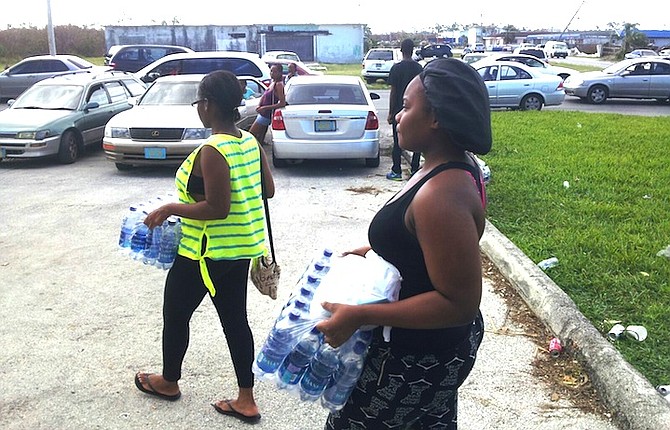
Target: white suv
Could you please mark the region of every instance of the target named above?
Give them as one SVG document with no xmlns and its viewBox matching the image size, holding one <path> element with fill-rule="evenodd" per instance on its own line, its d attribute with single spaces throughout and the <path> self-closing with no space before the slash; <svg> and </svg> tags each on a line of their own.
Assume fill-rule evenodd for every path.
<svg viewBox="0 0 670 430">
<path fill-rule="evenodd" d="M 396 48 L 373 48 L 368 51 L 363 60 L 362 66 L 363 68 L 361 74 L 368 84 L 371 84 L 380 79 L 388 80 L 391 67 L 396 63 L 402 61 L 402 55 L 400 49 Z"/>
<path fill-rule="evenodd" d="M 558 57 L 566 58 L 568 56 L 569 52 L 567 44 L 565 42 L 555 41 L 549 41 L 545 43 L 544 50 L 547 56 L 551 58 Z"/>
</svg>

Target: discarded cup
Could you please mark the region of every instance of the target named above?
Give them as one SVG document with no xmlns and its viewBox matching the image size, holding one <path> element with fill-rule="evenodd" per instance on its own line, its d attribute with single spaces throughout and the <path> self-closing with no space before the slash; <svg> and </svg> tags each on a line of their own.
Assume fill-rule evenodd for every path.
<svg viewBox="0 0 670 430">
<path fill-rule="evenodd" d="M 568 182 L 567 180 L 563 182 L 564 189 L 565 188 L 569 188 L 570 186 L 569 180 Z"/>
<path fill-rule="evenodd" d="M 623 333 L 626 329 L 622 324 L 615 324 L 610 330 L 607 335 L 608 339 L 613 342 L 614 341 L 618 339 Z"/>
<path fill-rule="evenodd" d="M 635 340 L 640 341 L 644 341 L 647 337 L 647 330 L 645 327 L 638 325 L 630 325 L 625 328 L 625 333 L 630 337 Z"/>
<path fill-rule="evenodd" d="M 557 358 L 560 356 L 562 349 L 562 345 L 560 340 L 556 337 L 552 338 L 549 344 L 549 350 L 550 354 L 553 358 Z"/>
</svg>

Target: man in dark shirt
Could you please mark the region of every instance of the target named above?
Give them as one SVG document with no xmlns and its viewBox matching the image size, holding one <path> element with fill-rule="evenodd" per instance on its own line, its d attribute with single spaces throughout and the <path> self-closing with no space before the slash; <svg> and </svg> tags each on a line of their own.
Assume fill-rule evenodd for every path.
<svg viewBox="0 0 670 430">
<path fill-rule="evenodd" d="M 401 44 L 401 50 L 403 57 L 402 61 L 393 65 L 390 70 L 388 82 L 391 86 L 389 108 L 388 123 L 392 125 L 393 134 L 392 169 L 386 176 L 387 179 L 394 180 L 402 180 L 401 159 L 402 150 L 398 145 L 397 123 L 395 119 L 396 114 L 402 110 L 403 102 L 403 95 L 406 88 L 410 81 L 422 71 L 422 66 L 417 62 L 412 59 L 414 44 L 411 39 L 404 39 Z M 410 172 L 413 174 L 419 169 L 420 153 L 413 153 Z"/>
</svg>

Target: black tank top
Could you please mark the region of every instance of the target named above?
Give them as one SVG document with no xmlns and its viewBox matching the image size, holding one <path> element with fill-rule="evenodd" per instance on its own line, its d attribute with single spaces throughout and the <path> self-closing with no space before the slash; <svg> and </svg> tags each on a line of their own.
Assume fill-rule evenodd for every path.
<svg viewBox="0 0 670 430">
<path fill-rule="evenodd" d="M 479 169 L 466 163 L 456 162 L 449 162 L 436 167 L 396 200 L 390 201 L 380 209 L 371 222 L 368 233 L 370 245 L 375 252 L 398 269 L 402 277 L 401 288 L 399 298 L 402 299 L 435 290 L 429 278 L 423 254 L 416 236 L 408 230 L 404 222 L 406 210 L 418 191 L 428 180 L 444 170 L 455 168 L 469 171 L 477 185 L 483 205 L 485 205 L 485 192 Z M 447 350 L 459 344 L 469 333 L 471 325 L 441 329 L 409 329 L 393 327 L 391 331 L 391 347 L 414 351 L 419 350 L 423 352 L 430 351 L 439 352 Z M 378 336 L 382 328 L 378 328 Z"/>
</svg>

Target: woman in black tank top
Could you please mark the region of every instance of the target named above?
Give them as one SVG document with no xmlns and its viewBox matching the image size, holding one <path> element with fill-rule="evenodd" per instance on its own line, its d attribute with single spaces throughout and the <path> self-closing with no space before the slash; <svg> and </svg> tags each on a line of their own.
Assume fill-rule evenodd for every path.
<svg viewBox="0 0 670 430">
<path fill-rule="evenodd" d="M 363 428 L 379 428 L 379 421 L 392 428 L 456 428 L 457 390 L 472 369 L 483 334 L 483 321 L 479 311 L 482 281 L 479 242 L 485 227 L 485 192 L 479 168 L 469 152 L 487 153 L 491 145 L 490 111 L 487 91 L 481 78 L 469 65 L 453 59 L 440 59 L 428 63 L 423 72 L 409 84 L 404 95 L 402 111 L 396 116 L 400 147 L 409 151 L 421 152 L 426 160 L 423 166 L 409 181 L 373 218 L 368 233 L 370 244 L 350 252 L 363 256 L 370 249 L 398 268 L 403 278 L 398 302 L 354 306 L 331 303 L 323 304 L 332 316 L 318 325 L 328 343 L 339 347 L 359 327 L 367 325 L 378 326 L 358 385 L 342 410 L 328 416 L 326 429 L 348 429 L 354 423 L 363 423 Z M 380 334 L 383 326 L 391 327 L 391 341 L 386 343 Z"/>
</svg>

